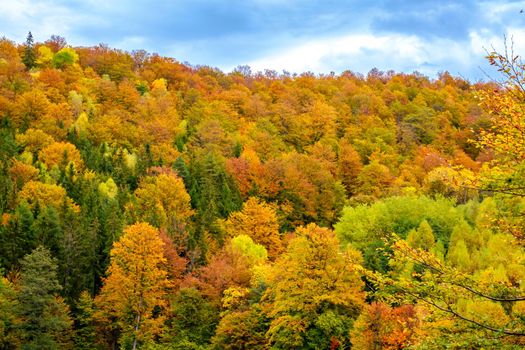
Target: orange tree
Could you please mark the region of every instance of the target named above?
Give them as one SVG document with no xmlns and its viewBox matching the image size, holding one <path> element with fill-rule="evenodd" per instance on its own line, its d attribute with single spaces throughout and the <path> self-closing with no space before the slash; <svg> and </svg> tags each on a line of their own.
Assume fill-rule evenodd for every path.
<svg viewBox="0 0 525 350">
<path fill-rule="evenodd" d="M 96 299 L 96 304 L 99 309 L 96 316 L 103 329 L 114 335 L 120 333 L 120 340 L 121 345 L 129 344 L 135 350 L 139 344 L 146 343 L 161 332 L 164 319 L 161 311 L 166 305 L 166 289 L 168 285 L 166 266 L 166 260 L 162 253 L 164 244 L 159 236 L 157 229 L 146 223 L 137 223 L 125 228 L 122 237 L 115 243 L 111 253 L 111 263 L 108 269 L 108 276 L 105 280 L 100 294 Z"/>
</svg>

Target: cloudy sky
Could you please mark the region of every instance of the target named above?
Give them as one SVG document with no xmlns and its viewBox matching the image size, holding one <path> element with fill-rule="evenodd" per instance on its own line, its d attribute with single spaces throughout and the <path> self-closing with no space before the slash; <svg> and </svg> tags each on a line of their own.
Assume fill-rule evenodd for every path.
<svg viewBox="0 0 525 350">
<path fill-rule="evenodd" d="M 293 72 L 339 73 L 347 69 L 365 74 L 372 68 L 407 72 L 418 71 L 432 77 L 438 72 L 446 70 L 474 81 L 483 78 L 487 66 L 483 57 L 486 49 L 502 47 L 504 35 L 514 38 L 516 53 L 525 53 L 525 11 L 525 1 L 417 0 L 375 0 L 355 1 L 333 0 L 61 0 L 0 0 L 0 35 L 22 43 L 30 29 L 37 41 L 44 41 L 53 34 L 62 35 L 72 46 L 88 46 L 103 43 L 125 50 L 142 49 L 173 57 L 182 62 L 209 65 L 229 71 L 239 65 L 250 65 L 254 71 L 268 69 Z"/>
</svg>

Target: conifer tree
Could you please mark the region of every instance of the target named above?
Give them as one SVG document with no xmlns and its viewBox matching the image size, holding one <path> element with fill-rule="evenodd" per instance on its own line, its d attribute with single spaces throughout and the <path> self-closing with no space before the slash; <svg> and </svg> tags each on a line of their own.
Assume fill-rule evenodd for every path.
<svg viewBox="0 0 525 350">
<path fill-rule="evenodd" d="M 224 163 L 220 156 L 211 153 L 198 160 L 193 164 L 192 175 L 195 182 L 195 187 L 190 195 L 199 215 L 199 220 L 205 227 L 209 227 L 218 218 L 224 218 L 231 212 L 239 209 L 241 202 L 239 190 L 231 177 L 226 173 Z"/>
<path fill-rule="evenodd" d="M 58 295 L 61 287 L 58 281 L 56 260 L 52 258 L 49 250 L 40 246 L 24 257 L 21 263 L 21 277 L 18 295 L 17 315 L 20 319 L 20 337 L 23 349 L 59 349 L 69 343 L 69 334 L 72 324 L 67 306 Z"/>
<path fill-rule="evenodd" d="M 74 338 L 75 345 L 75 349 L 84 350 L 82 349 L 88 350 L 96 348 L 95 344 L 96 338 L 96 332 L 94 318 L 95 309 L 93 300 L 87 291 L 83 291 L 80 296 L 76 305 L 75 322 L 75 326 L 76 330 Z"/>
<path fill-rule="evenodd" d="M 59 216 L 56 209 L 52 207 L 43 207 L 33 224 L 32 229 L 35 234 L 37 242 L 47 248 L 54 257 L 60 260 L 63 256 L 63 250 L 64 236 Z"/>
<path fill-rule="evenodd" d="M 25 255 L 35 248 L 37 244 L 33 229 L 34 216 L 26 202 L 22 202 L 16 209 L 13 215 L 7 225 L 0 227 L 0 249 L 2 253 L 0 257 L 0 265 L 8 271 L 19 265 L 19 260 Z"/>
<path fill-rule="evenodd" d="M 22 60 L 27 69 L 29 70 L 35 66 L 36 60 L 36 55 L 34 45 L 34 41 L 32 33 L 29 31 L 26 39 L 23 58 Z"/>
<path fill-rule="evenodd" d="M 16 348 L 20 345 L 19 340 L 15 331 L 16 327 L 15 311 L 16 305 L 16 296 L 12 285 L 4 278 L 0 276 L 0 349 L 11 349 Z"/>
</svg>

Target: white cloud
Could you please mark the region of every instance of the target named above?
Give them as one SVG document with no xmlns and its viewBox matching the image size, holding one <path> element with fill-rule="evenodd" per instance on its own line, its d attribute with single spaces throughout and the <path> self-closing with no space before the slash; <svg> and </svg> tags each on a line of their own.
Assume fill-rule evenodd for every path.
<svg viewBox="0 0 525 350">
<path fill-rule="evenodd" d="M 416 70 L 424 74 L 433 75 L 439 71 L 456 67 L 468 68 L 475 53 L 463 44 L 446 39 L 435 39 L 431 41 L 426 41 L 414 35 L 391 34 L 385 35 L 358 34 L 351 34 L 325 39 L 317 39 L 303 43 L 293 47 L 276 52 L 269 56 L 260 58 L 248 63 L 254 70 L 272 69 L 278 71 L 285 70 L 295 72 L 311 71 L 322 73 L 328 73 L 333 70 L 339 72 L 347 69 L 358 72 L 365 73 L 375 67 L 382 70 L 411 71 Z"/>
<path fill-rule="evenodd" d="M 471 45 L 471 50 L 477 54 L 484 55 L 486 54 L 485 49 L 491 52 L 492 48 L 499 52 L 503 52 L 505 43 L 504 37 L 507 37 L 507 44 L 509 48 L 512 44 L 514 48 L 514 53 L 521 56 L 525 54 L 525 28 L 520 28 L 508 27 L 504 33 L 496 34 L 487 29 L 482 29 L 474 31 L 470 33 Z"/>
<path fill-rule="evenodd" d="M 497 23 L 506 22 L 504 21 L 508 19 L 507 15 L 511 15 L 517 18 L 520 16 L 520 10 L 524 9 L 524 5 L 522 1 L 516 2 L 488 1 L 484 1 L 479 4 L 480 8 L 480 13 L 484 14 L 482 22 Z"/>
<path fill-rule="evenodd" d="M 26 0 L 18 0 L 14 1 L 0 1 L 0 26 L 2 29 L 2 34 L 13 40 L 21 42 L 24 41 L 28 31 L 31 31 L 37 41 L 42 41 L 54 34 L 65 36 L 68 40 L 73 39 L 73 41 L 82 41 L 84 38 L 74 38 L 72 34 L 74 27 L 80 23 L 90 23 L 93 25 L 100 25 L 100 19 L 95 19 L 88 14 L 77 11 L 73 8 L 53 0 L 34 1 Z"/>
</svg>

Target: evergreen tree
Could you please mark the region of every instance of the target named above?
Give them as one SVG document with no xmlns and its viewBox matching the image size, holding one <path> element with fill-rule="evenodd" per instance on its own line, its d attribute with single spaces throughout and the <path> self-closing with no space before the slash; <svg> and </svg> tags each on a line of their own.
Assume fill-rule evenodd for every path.
<svg viewBox="0 0 525 350">
<path fill-rule="evenodd" d="M 21 263 L 21 276 L 18 297 L 17 315 L 20 319 L 20 337 L 23 349 L 59 349 L 68 344 L 69 332 L 72 324 L 68 308 L 58 294 L 61 289 L 57 276 L 57 265 L 56 260 L 52 258 L 49 250 L 40 246 L 24 257 Z"/>
<path fill-rule="evenodd" d="M 239 191 L 234 181 L 226 172 L 223 160 L 217 155 L 211 153 L 198 160 L 193 165 L 192 176 L 195 180 L 195 186 L 190 194 L 192 201 L 197 211 L 201 225 L 208 228 L 212 225 L 217 218 L 226 218 L 230 213 L 239 209 L 242 203 Z"/>
<path fill-rule="evenodd" d="M 50 206 L 46 206 L 41 211 L 32 226 L 32 231 L 35 232 L 37 242 L 47 248 L 56 259 L 61 262 L 63 257 L 64 243 L 64 235 L 60 218 L 56 209 Z"/>
<path fill-rule="evenodd" d="M 10 283 L 4 278 L 0 276 L 0 349 L 4 350 L 15 349 L 19 346 L 18 336 L 15 332 L 15 292 Z"/>
<path fill-rule="evenodd" d="M 81 290 L 88 290 L 94 293 L 95 275 L 95 271 L 97 263 L 97 238 L 96 231 L 98 227 L 97 219 L 90 223 L 81 222 L 71 211 L 67 211 L 63 218 L 63 251 L 61 260 L 59 261 L 60 281 L 63 287 L 62 294 L 71 306 L 78 297 Z"/>
<path fill-rule="evenodd" d="M 37 242 L 33 230 L 34 216 L 26 202 L 22 202 L 16 209 L 14 214 L 6 226 L 0 226 L 0 250 L 2 253 L 0 256 L 0 265 L 8 271 L 18 266 L 20 259 L 36 247 Z"/>
<path fill-rule="evenodd" d="M 168 322 L 170 329 L 169 333 L 166 338 L 170 339 L 171 343 L 178 346 L 182 346 L 182 344 L 190 344 L 195 347 L 201 346 L 207 344 L 213 335 L 218 321 L 218 310 L 202 296 L 200 292 L 193 288 L 183 288 L 178 293 L 173 300 L 171 308 L 171 316 Z"/>
<path fill-rule="evenodd" d="M 175 169 L 180 177 L 183 179 L 187 192 L 191 192 L 192 186 L 191 175 L 188 167 L 182 156 L 179 156 L 176 160 L 173 165 L 173 169 Z"/>
<path fill-rule="evenodd" d="M 95 312 L 93 300 L 88 292 L 86 291 L 81 293 L 76 305 L 75 322 L 75 327 L 76 331 L 74 337 L 75 349 L 84 350 L 90 350 L 95 348 L 96 332 L 94 321 L 94 312 Z"/>
<path fill-rule="evenodd" d="M 29 31 L 29 32 L 26 39 L 24 53 L 23 58 L 22 60 L 27 69 L 29 70 L 34 67 L 35 67 L 36 59 L 36 55 L 34 45 L 34 40 L 31 31 Z"/>
</svg>

